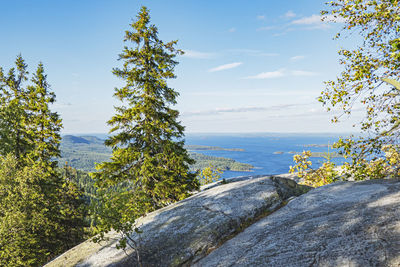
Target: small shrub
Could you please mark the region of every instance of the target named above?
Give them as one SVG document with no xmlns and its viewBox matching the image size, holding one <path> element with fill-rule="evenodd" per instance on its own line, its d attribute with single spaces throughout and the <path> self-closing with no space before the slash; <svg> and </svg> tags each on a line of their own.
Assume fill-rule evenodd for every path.
<svg viewBox="0 0 400 267">
<path fill-rule="evenodd" d="M 198 178 L 200 185 L 204 185 L 218 181 L 221 177 L 221 175 L 223 172 L 218 168 L 213 167 L 211 164 L 210 166 L 205 168 L 199 173 Z"/>
<path fill-rule="evenodd" d="M 326 160 L 321 167 L 315 170 L 311 168 L 312 163 L 309 159 L 311 156 L 311 151 L 304 151 L 300 154 L 294 155 L 293 159 L 296 165 L 290 167 L 290 173 L 297 173 L 298 177 L 299 177 L 304 179 L 303 184 L 315 187 L 326 185 L 338 180 L 338 173 L 335 169 L 336 165 L 331 161 L 332 153 L 325 153 L 324 159 Z"/>
</svg>

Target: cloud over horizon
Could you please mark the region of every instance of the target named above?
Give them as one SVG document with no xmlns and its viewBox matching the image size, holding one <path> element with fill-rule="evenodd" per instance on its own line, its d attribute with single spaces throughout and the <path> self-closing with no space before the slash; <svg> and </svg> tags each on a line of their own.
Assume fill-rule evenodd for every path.
<svg viewBox="0 0 400 267">
<path fill-rule="evenodd" d="M 258 56 L 272 57 L 279 56 L 279 54 L 278 53 L 270 52 L 265 52 L 261 50 L 251 49 L 227 49 L 229 50 L 225 50 L 230 53 L 239 55 L 241 54 L 245 54 L 249 56 L 253 56 L 260 57 Z"/>
<path fill-rule="evenodd" d="M 224 70 L 231 69 L 235 68 L 243 64 L 242 62 L 236 62 L 232 63 L 221 65 L 211 69 L 209 69 L 209 72 L 215 72 Z"/>
<path fill-rule="evenodd" d="M 296 55 L 298 56 L 294 56 L 289 59 L 292 61 L 296 61 L 304 59 L 306 57 L 303 55 Z"/>
<path fill-rule="evenodd" d="M 291 18 L 296 17 L 296 14 L 291 10 L 290 10 L 286 12 L 284 16 L 287 18 Z"/>
<path fill-rule="evenodd" d="M 267 31 L 271 30 L 276 29 L 276 26 L 262 26 L 264 27 L 257 28 L 256 32 L 257 31 Z"/>
<path fill-rule="evenodd" d="M 242 78 L 245 79 L 269 79 L 285 77 L 290 76 L 298 76 L 296 77 L 304 76 L 308 76 L 308 77 L 312 76 L 316 76 L 319 74 L 318 73 L 310 71 L 298 70 L 293 70 L 279 69 L 279 70 L 268 72 L 263 72 L 253 76 L 249 76 Z"/>
<path fill-rule="evenodd" d="M 243 78 L 245 79 L 266 79 L 277 78 L 285 76 L 285 73 L 283 69 L 280 70 L 268 72 L 263 72 L 253 76 L 249 76 Z"/>
<path fill-rule="evenodd" d="M 270 111 L 278 111 L 297 108 L 301 107 L 308 106 L 315 104 L 316 103 L 311 102 L 309 103 L 303 103 L 285 104 L 270 106 L 246 106 L 242 107 L 226 108 L 217 108 L 208 110 L 192 111 L 183 112 L 182 115 L 187 117 L 188 116 L 198 116 L 213 115 L 217 115 L 227 113 L 243 113 L 247 112 Z"/>
<path fill-rule="evenodd" d="M 318 74 L 319 73 L 309 71 L 297 70 L 293 70 L 292 72 L 291 70 L 291 75 L 296 76 L 309 76 L 307 77 L 313 76 L 317 76 Z"/>
<path fill-rule="evenodd" d="M 184 54 L 181 56 L 184 57 L 198 59 L 209 59 L 215 57 L 215 53 L 203 52 L 192 50 L 184 50 Z"/>
<path fill-rule="evenodd" d="M 294 20 L 290 23 L 293 25 L 299 25 L 308 26 L 308 29 L 325 29 L 330 28 L 329 22 L 330 23 L 343 23 L 347 21 L 342 17 L 331 15 L 326 15 L 322 16 L 322 15 L 313 14 L 313 15 L 305 17 L 299 18 L 301 19 Z"/>
</svg>

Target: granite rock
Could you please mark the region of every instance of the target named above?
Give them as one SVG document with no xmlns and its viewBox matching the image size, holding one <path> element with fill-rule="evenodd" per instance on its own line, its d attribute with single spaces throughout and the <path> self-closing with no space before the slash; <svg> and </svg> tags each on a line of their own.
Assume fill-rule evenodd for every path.
<svg viewBox="0 0 400 267">
<path fill-rule="evenodd" d="M 341 182 L 314 189 L 306 194 L 292 200 L 288 204 L 272 214 L 259 220 L 194 264 L 194 266 L 361 266 L 400 266 L 400 182 L 396 180 L 372 180 L 360 182 Z"/>
<path fill-rule="evenodd" d="M 138 250 L 130 248 L 124 251 L 116 248 L 118 241 L 118 236 L 115 232 L 110 234 L 110 241 L 101 246 L 93 245 L 92 241 L 87 241 L 68 251 L 51 262 L 46 266 L 137 266 L 137 252 L 138 252 L 143 266 L 187 266 L 195 263 L 228 240 L 259 219 L 271 213 L 286 204 L 286 200 L 292 197 L 298 196 L 308 191 L 309 187 L 299 185 L 291 179 L 275 177 L 242 177 L 225 184 L 219 183 L 184 200 L 154 212 L 138 220 L 137 224 L 142 233 L 130 236 L 137 243 Z M 85 251 L 83 255 L 78 251 Z"/>
</svg>

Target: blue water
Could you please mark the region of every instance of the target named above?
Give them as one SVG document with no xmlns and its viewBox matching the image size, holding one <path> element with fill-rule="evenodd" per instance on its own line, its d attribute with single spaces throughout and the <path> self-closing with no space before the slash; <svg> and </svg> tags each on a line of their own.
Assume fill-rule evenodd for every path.
<svg viewBox="0 0 400 267">
<path fill-rule="evenodd" d="M 290 151 L 302 152 L 304 150 L 310 150 L 314 152 L 328 152 L 326 147 L 319 148 L 317 147 L 304 147 L 304 145 L 313 144 L 332 144 L 338 139 L 340 135 L 297 134 L 282 134 L 244 135 L 232 135 L 188 134 L 186 137 L 186 144 L 191 145 L 200 145 L 217 146 L 225 148 L 240 148 L 246 151 L 195 151 L 207 155 L 230 158 L 243 163 L 247 163 L 256 167 L 250 172 L 242 172 L 226 171 L 220 176 L 223 178 L 228 178 L 247 175 L 270 175 L 288 173 L 290 165 L 294 165 L 293 158 L 293 154 L 289 154 Z M 311 158 L 313 168 L 319 167 L 323 163 L 324 158 Z M 334 158 L 332 161 L 338 164 L 343 164 L 344 158 Z M 283 154 L 273 154 L 277 151 L 286 152 Z M 330 152 L 335 151 L 331 149 Z"/>
</svg>

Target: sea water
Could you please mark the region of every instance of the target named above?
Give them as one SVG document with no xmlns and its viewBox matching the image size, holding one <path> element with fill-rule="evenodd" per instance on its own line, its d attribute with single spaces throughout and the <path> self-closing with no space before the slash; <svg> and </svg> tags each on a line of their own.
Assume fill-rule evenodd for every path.
<svg viewBox="0 0 400 267">
<path fill-rule="evenodd" d="M 195 145 L 218 146 L 224 148 L 237 148 L 244 149 L 244 151 L 220 151 L 216 150 L 202 151 L 196 151 L 194 152 L 213 156 L 229 158 L 233 159 L 239 162 L 251 164 L 255 167 L 251 172 L 247 172 L 225 171 L 221 176 L 223 178 L 252 175 L 272 175 L 285 173 L 289 172 L 289 167 L 296 164 L 293 161 L 294 154 L 288 152 L 301 152 L 305 150 L 309 150 L 313 152 L 328 152 L 328 147 L 306 147 L 311 144 L 322 145 L 333 144 L 340 136 L 344 137 L 349 136 L 344 134 L 340 135 L 316 134 L 222 134 L 187 134 L 186 139 L 186 145 Z M 324 158 L 311 158 L 313 168 L 318 168 L 324 162 Z M 343 164 L 344 158 L 333 158 L 332 161 L 338 164 Z M 330 149 L 329 152 L 333 152 L 336 150 Z M 280 152 L 279 154 L 273 152 Z"/>
</svg>

